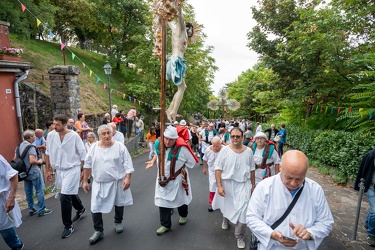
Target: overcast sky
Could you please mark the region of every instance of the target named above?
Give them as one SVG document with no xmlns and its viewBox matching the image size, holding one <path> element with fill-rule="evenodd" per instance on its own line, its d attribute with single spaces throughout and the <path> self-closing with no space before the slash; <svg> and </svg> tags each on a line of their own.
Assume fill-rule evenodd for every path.
<svg viewBox="0 0 375 250">
<path fill-rule="evenodd" d="M 251 68 L 257 61 L 257 54 L 249 49 L 246 45 L 248 43 L 247 34 L 256 23 L 252 18 L 250 7 L 257 2 L 254 0 L 233 0 L 229 1 L 219 0 L 188 0 L 195 10 L 196 16 L 196 21 L 204 26 L 203 32 L 208 36 L 205 41 L 205 44 L 214 46 L 214 50 L 211 55 L 216 61 L 216 66 L 220 68 L 215 74 L 214 85 L 210 86 L 215 93 L 227 83 L 234 81 L 244 71 Z"/>
</svg>

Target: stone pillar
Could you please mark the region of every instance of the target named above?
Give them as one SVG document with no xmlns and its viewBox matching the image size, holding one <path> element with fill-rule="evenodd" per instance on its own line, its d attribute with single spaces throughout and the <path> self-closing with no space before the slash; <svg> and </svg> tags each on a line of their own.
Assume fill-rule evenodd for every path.
<svg viewBox="0 0 375 250">
<path fill-rule="evenodd" d="M 0 48 L 6 47 L 10 47 L 10 41 L 8 32 L 8 28 L 10 25 L 10 23 L 8 22 L 0 21 Z"/>
<path fill-rule="evenodd" d="M 48 79 L 52 80 L 50 83 L 50 94 L 52 103 L 52 107 L 53 115 L 60 114 L 65 114 L 70 118 L 77 119 L 77 114 L 81 112 L 80 95 L 80 89 L 78 77 L 80 73 L 80 68 L 77 66 L 63 66 L 55 66 L 49 69 L 48 73 L 51 74 Z"/>
</svg>

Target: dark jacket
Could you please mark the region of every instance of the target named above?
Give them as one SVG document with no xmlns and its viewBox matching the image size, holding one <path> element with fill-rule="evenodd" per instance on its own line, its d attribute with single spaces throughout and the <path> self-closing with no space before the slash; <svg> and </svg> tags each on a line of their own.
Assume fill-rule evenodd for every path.
<svg viewBox="0 0 375 250">
<path fill-rule="evenodd" d="M 266 135 L 268 132 L 268 140 L 270 140 L 272 131 L 270 127 L 269 129 L 265 130 Z M 278 131 L 275 127 L 274 132 L 275 130 L 275 137 L 279 131 L 279 129 Z"/>
<path fill-rule="evenodd" d="M 375 170 L 374 164 L 375 156 L 375 149 L 373 149 L 364 156 L 360 165 L 359 171 L 358 171 L 355 183 L 353 188 L 356 190 L 359 190 L 359 188 L 360 179 L 363 178 L 365 179 L 364 187 L 365 186 L 364 192 L 367 192 L 372 182 L 372 178 Z"/>
</svg>

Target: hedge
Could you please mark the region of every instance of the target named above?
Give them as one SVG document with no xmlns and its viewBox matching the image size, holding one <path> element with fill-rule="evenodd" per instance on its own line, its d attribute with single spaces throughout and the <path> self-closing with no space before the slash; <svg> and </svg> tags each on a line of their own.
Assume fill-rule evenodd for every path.
<svg viewBox="0 0 375 250">
<path fill-rule="evenodd" d="M 287 132 L 287 144 L 289 147 L 303 151 L 307 155 L 310 160 L 316 161 L 323 165 L 331 167 L 335 169 L 335 174 L 340 176 L 342 182 L 355 179 L 363 156 L 369 151 L 375 148 L 375 137 L 366 137 L 361 133 L 330 130 L 315 130 L 303 128 L 299 126 L 289 124 L 286 126 Z"/>
</svg>

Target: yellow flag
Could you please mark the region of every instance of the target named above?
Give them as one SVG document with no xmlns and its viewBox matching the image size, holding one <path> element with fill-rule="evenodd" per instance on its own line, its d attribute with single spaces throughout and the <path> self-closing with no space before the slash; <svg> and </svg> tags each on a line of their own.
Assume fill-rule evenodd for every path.
<svg viewBox="0 0 375 250">
<path fill-rule="evenodd" d="M 93 72 L 92 71 L 91 69 L 90 71 L 90 76 L 91 76 Z"/>
<path fill-rule="evenodd" d="M 41 23 L 41 22 L 38 18 L 36 19 L 37 23 L 37 28 Z"/>
</svg>

